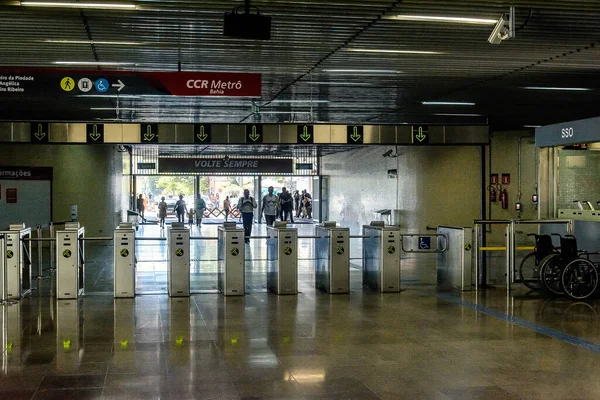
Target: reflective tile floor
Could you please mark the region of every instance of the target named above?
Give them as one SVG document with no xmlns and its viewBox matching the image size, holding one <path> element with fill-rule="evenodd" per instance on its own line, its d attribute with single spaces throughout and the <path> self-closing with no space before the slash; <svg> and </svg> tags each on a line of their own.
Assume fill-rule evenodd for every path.
<svg viewBox="0 0 600 400">
<path fill-rule="evenodd" d="M 359 268 L 352 271 L 350 295 L 330 295 L 314 290 L 313 265 L 309 259 L 301 269 L 300 282 L 301 293 L 297 296 L 278 296 L 264 291 L 261 262 L 251 260 L 246 265 L 249 283 L 246 296 L 226 298 L 216 293 L 193 294 L 190 298 L 170 299 L 165 295 L 142 295 L 132 299 L 115 299 L 101 292 L 112 290 L 108 260 L 97 259 L 90 270 L 88 286 L 105 285 L 104 290 L 92 292 L 78 301 L 57 301 L 48 294 L 47 281 L 33 295 L 14 305 L 2 306 L 2 362 L 0 370 L 0 399 L 21 399 L 253 399 L 600 399 L 600 302 L 575 303 L 559 299 L 545 299 L 517 287 L 509 298 L 501 287 L 480 293 L 438 293 L 435 288 L 435 257 L 403 259 L 403 293 L 380 295 L 361 287 Z M 147 256 L 148 272 L 160 270 L 161 249 L 150 248 L 139 252 L 140 262 Z M 251 243 L 253 254 L 263 254 L 264 243 Z M 110 257 L 112 250 L 95 249 L 96 255 Z M 299 257 L 310 258 L 308 244 Z M 198 281 L 208 284 L 211 270 Z"/>
</svg>

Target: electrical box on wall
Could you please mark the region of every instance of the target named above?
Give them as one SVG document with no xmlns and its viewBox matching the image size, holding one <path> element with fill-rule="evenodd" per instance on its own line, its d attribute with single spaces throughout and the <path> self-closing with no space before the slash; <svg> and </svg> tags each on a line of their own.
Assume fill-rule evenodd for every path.
<svg viewBox="0 0 600 400">
<path fill-rule="evenodd" d="M 390 169 L 387 171 L 388 177 L 388 178 L 393 179 L 397 177 L 397 169 Z"/>
<path fill-rule="evenodd" d="M 78 206 L 76 205 L 71 205 L 71 219 L 72 221 L 76 221 L 78 217 Z"/>
</svg>

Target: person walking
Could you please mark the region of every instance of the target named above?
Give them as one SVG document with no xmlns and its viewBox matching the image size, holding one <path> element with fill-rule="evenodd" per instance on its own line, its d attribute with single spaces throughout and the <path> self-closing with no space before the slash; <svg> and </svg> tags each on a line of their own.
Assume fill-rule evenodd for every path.
<svg viewBox="0 0 600 400">
<path fill-rule="evenodd" d="M 244 231 L 245 239 L 245 243 L 249 243 L 249 236 L 251 236 L 252 229 L 253 217 L 254 209 L 257 208 L 257 204 L 254 198 L 250 196 L 249 190 L 245 188 L 243 197 L 239 199 L 237 207 L 240 210 L 243 222 Z"/>
<path fill-rule="evenodd" d="M 165 196 L 161 197 L 161 201 L 158 205 L 159 219 L 160 223 L 160 227 L 164 229 L 165 225 L 165 219 L 167 215 L 167 209 L 168 207 L 166 202 L 165 201 Z"/>
<path fill-rule="evenodd" d="M 225 216 L 225 220 L 227 223 L 230 210 L 231 204 L 229 198 L 229 196 L 226 196 L 226 198 L 223 203 L 223 205 Z"/>
<path fill-rule="evenodd" d="M 304 209 L 306 216 L 308 219 L 312 219 L 312 199 L 309 193 L 305 193 L 304 200 Z"/>
<path fill-rule="evenodd" d="M 280 196 L 280 201 L 282 213 L 283 215 L 281 219 L 283 221 L 287 221 L 289 216 L 291 223 L 294 223 L 293 216 L 293 199 L 290 193 L 284 186 L 282 192 Z"/>
<path fill-rule="evenodd" d="M 279 201 L 276 195 L 272 194 L 274 189 L 271 185 L 268 189 L 268 194 L 263 197 L 262 204 L 261 214 L 264 214 L 265 219 L 267 226 L 273 226 L 273 224 L 279 211 L 280 207 Z"/>
<path fill-rule="evenodd" d="M 146 222 L 144 214 L 145 212 L 145 202 L 142 194 L 139 194 L 136 205 L 138 214 L 141 218 L 142 222 Z"/>
<path fill-rule="evenodd" d="M 300 195 L 298 190 L 295 190 L 294 193 L 293 197 L 294 201 L 294 209 L 297 213 L 298 212 L 300 203 Z"/>
<path fill-rule="evenodd" d="M 183 199 L 184 195 L 180 195 L 179 198 L 174 207 L 174 211 L 176 212 L 178 220 L 178 222 L 185 222 L 185 215 L 187 211 L 187 207 L 186 203 Z"/>
<path fill-rule="evenodd" d="M 200 228 L 202 221 L 206 207 L 206 203 L 203 199 L 201 195 L 202 194 L 198 194 L 195 204 L 196 214 L 196 226 Z"/>
</svg>

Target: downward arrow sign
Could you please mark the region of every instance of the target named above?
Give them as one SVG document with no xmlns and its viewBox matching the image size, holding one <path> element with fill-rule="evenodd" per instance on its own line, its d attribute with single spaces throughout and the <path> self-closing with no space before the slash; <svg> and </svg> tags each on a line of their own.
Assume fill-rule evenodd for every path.
<svg viewBox="0 0 600 400">
<path fill-rule="evenodd" d="M 90 138 L 96 141 L 100 138 L 101 134 L 98 132 L 98 128 L 96 124 L 95 126 L 94 124 L 92 133 L 90 133 Z"/>
<path fill-rule="evenodd" d="M 34 134 L 35 136 L 38 140 L 42 140 L 46 135 L 45 131 L 44 133 L 43 131 L 42 124 L 38 124 L 38 129 L 36 133 Z"/>
</svg>

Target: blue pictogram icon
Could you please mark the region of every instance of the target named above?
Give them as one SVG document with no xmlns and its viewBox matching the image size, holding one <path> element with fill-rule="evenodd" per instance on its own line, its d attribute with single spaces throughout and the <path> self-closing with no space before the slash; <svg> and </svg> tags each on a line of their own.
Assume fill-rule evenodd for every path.
<svg viewBox="0 0 600 400">
<path fill-rule="evenodd" d="M 431 237 L 419 237 L 419 248 L 427 250 L 427 249 L 431 249 Z"/>
<path fill-rule="evenodd" d="M 101 93 L 102 93 L 106 92 L 109 88 L 109 84 L 107 80 L 103 78 L 99 78 L 101 79 L 96 80 L 95 84 L 94 84 L 97 91 Z"/>
</svg>

